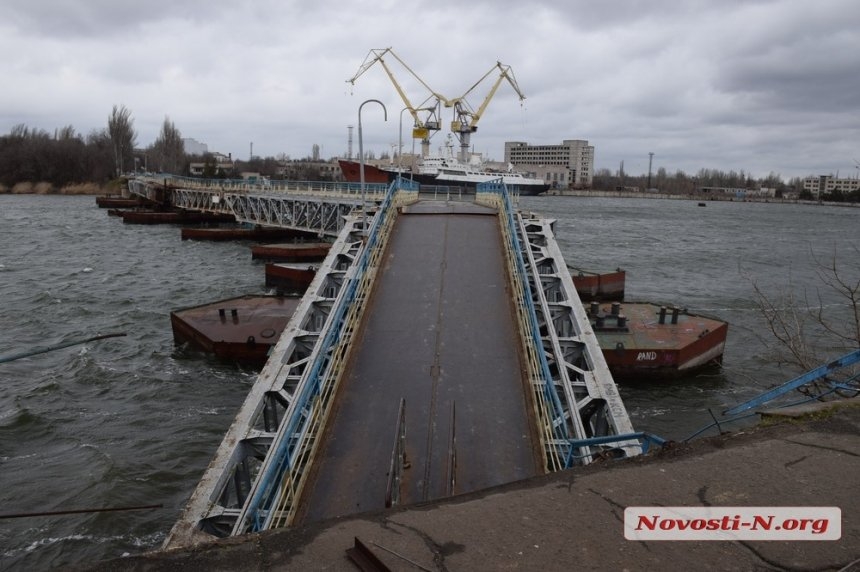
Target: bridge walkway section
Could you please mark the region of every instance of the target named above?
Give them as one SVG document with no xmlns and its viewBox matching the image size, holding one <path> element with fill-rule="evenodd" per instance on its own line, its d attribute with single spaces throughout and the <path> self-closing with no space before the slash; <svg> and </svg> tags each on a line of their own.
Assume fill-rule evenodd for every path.
<svg viewBox="0 0 860 572">
<path fill-rule="evenodd" d="M 350 367 L 344 379 L 295 522 L 307 522 L 383 508 L 401 399 L 405 399 L 406 453 L 411 466 L 405 471 L 401 491 L 401 505 L 447 497 L 451 458 L 448 452 L 453 422 L 456 426 L 456 493 L 474 491 L 543 473 L 543 463 L 519 353 L 519 343 L 498 220 L 494 209 L 470 204 L 426 201 L 405 207 L 397 219 Z"/>
</svg>

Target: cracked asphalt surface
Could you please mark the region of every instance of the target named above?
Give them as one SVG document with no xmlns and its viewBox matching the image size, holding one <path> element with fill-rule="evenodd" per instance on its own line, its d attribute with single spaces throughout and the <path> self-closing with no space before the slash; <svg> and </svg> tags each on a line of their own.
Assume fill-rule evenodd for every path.
<svg viewBox="0 0 860 572">
<path fill-rule="evenodd" d="M 180 552 L 147 554 L 106 562 L 85 569 L 150 571 L 173 570 L 240 570 L 263 571 L 311 570 L 352 571 L 357 569 L 345 555 L 357 536 L 392 570 L 468 571 L 475 570 L 827 570 L 839 571 L 860 570 L 860 407 L 850 402 L 829 414 L 757 428 L 673 446 L 646 457 L 595 464 L 438 501 L 324 521 L 290 529 L 220 541 Z M 625 540 L 622 521 L 625 506 L 836 506 L 842 509 L 842 534 L 840 540 L 788 542 L 642 542 Z"/>
</svg>

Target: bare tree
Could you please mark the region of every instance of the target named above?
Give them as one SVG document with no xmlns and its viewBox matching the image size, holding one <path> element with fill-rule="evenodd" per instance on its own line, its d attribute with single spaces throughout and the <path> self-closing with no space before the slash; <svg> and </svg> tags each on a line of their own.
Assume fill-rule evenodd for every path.
<svg viewBox="0 0 860 572">
<path fill-rule="evenodd" d="M 184 145 L 180 132 L 169 118 L 166 116 L 160 133 L 151 149 L 151 154 L 160 170 L 165 173 L 176 174 L 180 174 L 184 166 L 185 158 Z"/>
<path fill-rule="evenodd" d="M 133 153 L 136 142 L 137 135 L 133 127 L 133 120 L 131 117 L 131 112 L 123 105 L 118 106 L 114 104 L 111 114 L 108 119 L 108 134 L 113 148 L 116 165 L 115 165 L 117 176 L 127 169 L 132 168 L 134 164 Z"/>
<path fill-rule="evenodd" d="M 753 286 L 755 301 L 773 339 L 761 341 L 773 352 L 777 363 L 791 366 L 799 372 L 807 371 L 819 366 L 836 356 L 860 348 L 860 248 L 852 246 L 848 264 L 840 264 L 835 253 L 827 263 L 816 257 L 816 273 L 819 283 L 812 295 L 804 289 L 800 295 L 791 280 L 785 290 L 776 294 L 764 292 L 753 279 L 747 276 Z M 856 366 L 841 373 L 840 379 L 856 378 L 859 370 Z M 811 387 L 808 392 L 818 394 L 823 390 L 818 387 Z M 856 391 L 847 393 L 856 396 Z M 831 375 L 829 381 L 835 381 Z"/>
</svg>

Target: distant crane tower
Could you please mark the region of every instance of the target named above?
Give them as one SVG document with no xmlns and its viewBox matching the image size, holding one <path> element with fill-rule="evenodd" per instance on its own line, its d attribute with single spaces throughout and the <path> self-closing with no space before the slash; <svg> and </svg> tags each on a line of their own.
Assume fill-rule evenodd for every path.
<svg viewBox="0 0 860 572">
<path fill-rule="evenodd" d="M 353 156 L 352 154 L 353 148 L 353 133 L 354 125 L 348 125 L 348 143 L 347 156 L 347 160 L 352 160 Z"/>
<path fill-rule="evenodd" d="M 389 48 L 383 49 L 371 49 L 356 74 L 346 81 L 353 86 L 358 78 L 377 62 L 383 67 L 401 99 L 412 116 L 414 120 L 412 138 L 421 139 L 422 156 L 427 156 L 429 152 L 429 140 L 431 133 L 439 130 L 441 125 L 438 115 L 439 106 L 441 101 L 446 101 L 445 97 L 437 93 L 431 88 L 401 59 Z M 398 82 L 385 60 L 386 55 L 390 55 L 406 69 L 430 94 L 418 107 L 414 106 Z M 418 113 L 423 111 L 426 115 L 423 120 Z"/>
<path fill-rule="evenodd" d="M 475 132 L 479 121 L 502 81 L 507 80 L 516 92 L 521 103 L 525 98 L 514 77 L 511 67 L 498 62 L 460 97 L 450 99 L 435 91 L 389 48 L 383 49 L 371 49 L 356 74 L 346 81 L 354 86 L 356 80 L 377 62 L 382 66 L 414 120 L 413 138 L 422 139 L 422 157 L 429 155 L 429 138 L 432 132 L 440 130 L 439 111 L 440 103 L 447 108 L 453 108 L 454 118 L 451 123 L 451 132 L 460 140 L 460 161 L 468 162 L 471 144 L 471 134 Z M 384 59 L 389 55 L 398 61 L 430 94 L 418 108 L 413 105 L 400 85 Z M 472 110 L 465 98 L 479 85 L 497 69 L 500 74 L 476 112 Z M 426 116 L 423 120 L 417 112 L 425 112 Z"/>
<path fill-rule="evenodd" d="M 451 132 L 457 136 L 460 142 L 460 161 L 468 162 L 471 143 L 471 134 L 477 131 L 477 125 L 479 121 L 502 81 L 506 79 L 518 96 L 521 103 L 525 98 L 517 83 L 510 66 L 498 62 L 460 97 L 450 100 L 445 100 L 445 107 L 454 107 L 454 119 L 451 124 Z M 481 104 L 477 111 L 472 111 L 465 98 L 470 93 L 498 68 L 499 75 Z"/>
</svg>

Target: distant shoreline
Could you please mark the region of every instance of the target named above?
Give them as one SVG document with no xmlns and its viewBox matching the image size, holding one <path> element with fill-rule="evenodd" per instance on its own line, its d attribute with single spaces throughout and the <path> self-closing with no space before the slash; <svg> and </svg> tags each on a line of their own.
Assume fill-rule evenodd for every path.
<svg viewBox="0 0 860 572">
<path fill-rule="evenodd" d="M 695 201 L 705 204 L 709 202 L 730 202 L 763 203 L 835 206 L 860 208 L 860 203 L 819 201 L 813 200 L 787 199 L 767 197 L 748 197 L 744 198 L 690 195 L 676 195 L 672 194 L 622 191 L 575 190 L 552 190 L 540 196 L 555 197 L 601 198 L 615 198 L 624 199 L 629 198 L 671 200 L 684 200 Z M 121 195 L 123 190 L 122 185 L 116 181 L 112 181 L 103 185 L 93 183 L 83 183 L 68 185 L 58 188 L 47 182 L 34 183 L 30 182 L 16 184 L 10 188 L 0 184 L 0 194 L 20 195 L 29 194 L 41 195 L 90 196 Z"/>
<path fill-rule="evenodd" d="M 17 183 L 10 188 L 0 184 L 0 195 L 7 194 L 19 195 L 24 194 L 49 195 L 84 195 L 93 196 L 114 194 L 118 194 L 121 190 L 117 182 L 112 182 L 102 185 L 94 183 L 81 183 L 66 185 L 59 188 L 47 182 L 39 182 L 37 183 L 27 182 Z"/>
<path fill-rule="evenodd" d="M 860 208 L 860 203 L 775 198 L 771 197 L 752 197 L 740 198 L 724 196 L 681 195 L 673 194 L 624 191 L 578 190 L 551 190 L 541 196 L 575 197 L 584 198 L 629 198 L 696 201 L 701 203 L 718 202 L 774 203 L 779 204 L 791 204 L 852 207 Z"/>
</svg>

